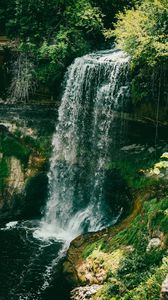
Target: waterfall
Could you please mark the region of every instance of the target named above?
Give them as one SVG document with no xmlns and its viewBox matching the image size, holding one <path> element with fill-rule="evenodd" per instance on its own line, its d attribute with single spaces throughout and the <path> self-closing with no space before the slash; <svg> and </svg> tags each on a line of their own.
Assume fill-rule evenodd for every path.
<svg viewBox="0 0 168 300">
<path fill-rule="evenodd" d="M 105 177 L 105 172 L 109 159 L 109 153 L 113 142 L 113 124 L 115 116 L 115 111 L 121 110 L 129 89 L 128 80 L 128 72 L 129 58 L 126 54 L 119 50 L 111 50 L 107 51 L 101 51 L 75 59 L 74 63 L 69 68 L 66 75 L 66 83 L 59 111 L 58 123 L 56 127 L 56 131 L 53 137 L 53 151 L 50 163 L 49 180 L 49 197 L 46 208 L 44 217 L 41 223 L 41 227 L 38 234 L 44 237 L 55 237 L 62 240 L 71 240 L 82 232 L 91 231 L 95 231 L 115 222 L 108 214 L 108 206 L 103 199 L 103 185 Z"/>
</svg>

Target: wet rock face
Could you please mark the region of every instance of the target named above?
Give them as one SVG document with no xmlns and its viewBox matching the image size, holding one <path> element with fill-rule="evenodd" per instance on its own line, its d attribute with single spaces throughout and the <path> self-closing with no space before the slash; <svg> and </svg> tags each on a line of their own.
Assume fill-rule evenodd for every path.
<svg viewBox="0 0 168 300">
<path fill-rule="evenodd" d="M 24 189 L 25 180 L 25 176 L 21 163 L 17 158 L 13 157 L 4 158 L 2 153 L 1 159 L 0 157 L 1 165 L 1 176 L 5 177 L 3 181 L 3 178 L 1 183 L 0 200 L 0 218 L 3 219 L 10 216 L 11 213 L 15 215 L 15 212 L 13 212 L 13 209 L 15 201 L 14 199 L 16 194 L 17 195 L 22 194 Z M 5 165 L 3 168 L 3 162 L 6 163 L 7 172 L 5 175 L 4 172 Z"/>
<path fill-rule="evenodd" d="M 41 215 L 43 207 L 45 206 L 46 201 L 48 193 L 48 178 L 46 173 L 44 172 L 36 172 L 38 173 L 34 176 L 29 178 L 25 187 L 25 198 L 23 210 L 23 216 L 27 218 L 38 217 Z"/>
<path fill-rule="evenodd" d="M 120 211 L 122 211 L 121 216 L 125 216 L 129 213 L 132 206 L 132 197 L 127 184 L 126 182 L 117 169 L 113 169 L 111 170 L 107 170 L 106 173 L 104 186 L 103 190 L 105 202 L 107 203 L 110 208 L 110 212 L 114 217 Z"/>
<path fill-rule="evenodd" d="M 50 148 L 48 144 L 50 143 L 49 138 L 51 139 L 51 133 L 46 133 L 40 125 L 40 132 L 38 131 L 39 123 L 37 125 L 37 119 L 34 120 L 27 118 L 25 122 L 25 117 L 20 119 L 15 119 L 11 122 L 9 117 L 6 113 L 4 108 L 4 114 L 0 121 L 0 222 L 12 221 L 17 219 L 39 217 L 41 216 L 42 209 L 45 204 L 47 196 L 48 179 L 47 175 L 48 169 L 48 159 Z M 17 112 L 16 118 L 20 115 Z M 45 147 L 45 140 L 49 141 L 47 142 Z"/>
<path fill-rule="evenodd" d="M 13 157 L 7 159 L 8 167 L 8 175 L 6 179 L 5 185 L 0 192 L 0 221 L 4 221 L 13 220 L 16 218 L 27 218 L 36 217 L 40 216 L 42 207 L 44 206 L 47 195 L 47 188 L 48 180 L 47 175 L 44 171 L 36 170 L 36 173 L 31 176 L 27 177 L 27 168 L 25 171 L 19 160 Z M 30 168 L 28 172 L 33 172 Z"/>
<path fill-rule="evenodd" d="M 7 180 L 8 182 L 8 191 L 11 195 L 16 192 L 21 192 L 23 190 L 24 184 L 24 173 L 22 169 L 21 162 L 17 159 L 15 157 L 11 157 L 10 159 L 9 157 L 9 169 L 10 167 L 9 176 Z"/>
</svg>

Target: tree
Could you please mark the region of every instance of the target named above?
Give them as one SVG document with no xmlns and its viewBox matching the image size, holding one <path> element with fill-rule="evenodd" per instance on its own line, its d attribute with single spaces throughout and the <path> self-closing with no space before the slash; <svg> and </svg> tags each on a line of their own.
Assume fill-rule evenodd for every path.
<svg viewBox="0 0 168 300">
<path fill-rule="evenodd" d="M 115 34 L 118 47 L 123 49 L 130 54 L 133 60 L 136 64 L 139 60 L 151 65 L 155 64 L 160 61 L 167 60 L 168 58 L 168 24 L 167 20 L 168 12 L 168 2 L 165 0 L 144 0 L 142 4 L 136 7 L 135 9 L 127 10 L 126 13 L 118 13 L 118 21 L 115 26 L 114 34 Z"/>
<path fill-rule="evenodd" d="M 168 12 L 168 4 L 167 0 L 143 0 L 142 4 L 137 4 L 135 8 L 130 9 L 118 14 L 118 20 L 115 26 L 115 30 L 111 33 L 116 37 L 116 45 L 131 55 L 133 77 L 132 84 L 132 93 L 134 101 L 148 100 L 152 99 L 157 102 L 159 97 L 164 102 L 168 97 L 168 83 L 167 79 L 168 71 L 168 24 L 167 20 Z"/>
</svg>

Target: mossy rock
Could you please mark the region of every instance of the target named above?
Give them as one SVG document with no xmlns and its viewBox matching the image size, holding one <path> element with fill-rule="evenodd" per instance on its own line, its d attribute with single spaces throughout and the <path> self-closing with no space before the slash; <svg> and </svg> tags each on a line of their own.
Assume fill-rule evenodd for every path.
<svg viewBox="0 0 168 300">
<path fill-rule="evenodd" d="M 132 206 L 133 202 L 132 200 L 132 196 L 126 181 L 122 175 L 121 175 L 120 171 L 114 168 L 115 169 L 110 169 L 106 170 L 105 177 L 105 179 L 103 189 L 103 194 L 105 203 L 108 204 L 108 214 L 111 213 L 111 216 L 116 216 L 122 208 L 122 217 L 124 217 L 130 213 Z"/>
<path fill-rule="evenodd" d="M 9 175 L 9 169 L 7 161 L 5 158 L 1 158 L 3 159 L 0 159 L 0 190 L 3 191 L 6 186 L 6 182 Z"/>
<path fill-rule="evenodd" d="M 18 159 L 24 164 L 27 164 L 30 152 L 23 144 L 13 137 L 9 136 L 5 136 L 5 138 L 1 139 L 1 143 L 0 148 L 1 152 L 7 157 L 14 156 Z"/>
</svg>

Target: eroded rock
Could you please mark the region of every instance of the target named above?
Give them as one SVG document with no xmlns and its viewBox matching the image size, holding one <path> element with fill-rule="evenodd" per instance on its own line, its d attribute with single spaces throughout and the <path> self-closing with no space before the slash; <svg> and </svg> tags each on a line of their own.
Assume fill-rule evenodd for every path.
<svg viewBox="0 0 168 300">
<path fill-rule="evenodd" d="M 99 285 L 95 284 L 93 285 L 89 285 L 91 286 L 87 285 L 89 286 L 74 288 L 76 289 L 72 290 L 71 295 L 71 299 L 74 300 L 92 300 L 94 299 L 94 295 L 102 288 L 102 285 Z"/>
<path fill-rule="evenodd" d="M 24 186 L 24 178 L 25 180 L 24 172 L 23 172 L 20 160 L 14 157 L 12 157 L 8 159 L 9 165 L 9 169 L 10 169 L 9 173 L 8 182 L 8 193 L 9 191 L 10 195 L 13 195 L 13 193 L 17 193 L 22 191 Z"/>
<path fill-rule="evenodd" d="M 152 238 L 149 242 L 147 248 L 147 252 L 151 251 L 153 249 L 160 247 L 161 243 L 161 242 L 160 238 Z"/>
</svg>

